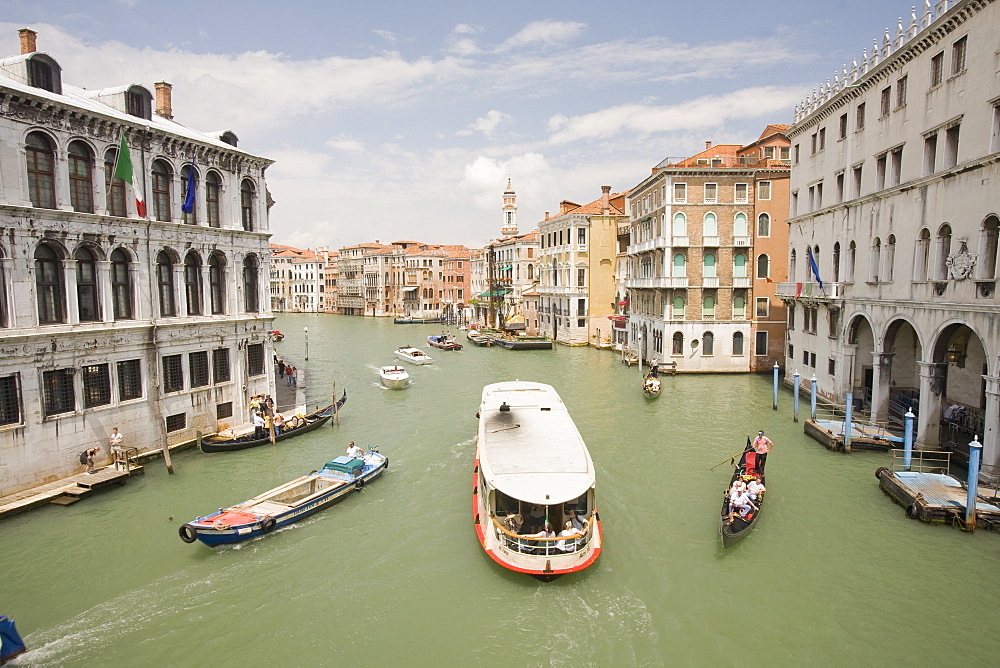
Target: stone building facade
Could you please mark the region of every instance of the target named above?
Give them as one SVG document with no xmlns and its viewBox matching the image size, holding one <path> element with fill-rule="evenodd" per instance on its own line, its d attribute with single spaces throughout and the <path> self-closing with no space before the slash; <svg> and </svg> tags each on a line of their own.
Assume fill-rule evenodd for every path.
<svg viewBox="0 0 1000 668">
<path fill-rule="evenodd" d="M 267 191 L 263 173 L 272 162 L 239 149 L 234 133 L 202 134 L 172 120 L 170 84 L 157 83 L 155 97 L 140 83 L 91 91 L 65 84 L 58 61 L 36 50 L 34 31 L 21 30 L 22 54 L 0 60 L 0 362 L 0 496 L 81 471 L 77 455 L 88 446 L 102 446 L 97 462 L 108 462 L 108 435 L 116 425 L 126 437 L 125 445 L 148 450 L 193 439 L 197 431 L 209 433 L 246 420 L 248 399 L 258 393 L 273 393 L 271 318 L 266 290 L 269 260 Z M 135 189 L 115 176 L 123 135 L 130 149 Z M 135 192 L 143 193 L 148 215 L 142 215 Z"/>
</svg>

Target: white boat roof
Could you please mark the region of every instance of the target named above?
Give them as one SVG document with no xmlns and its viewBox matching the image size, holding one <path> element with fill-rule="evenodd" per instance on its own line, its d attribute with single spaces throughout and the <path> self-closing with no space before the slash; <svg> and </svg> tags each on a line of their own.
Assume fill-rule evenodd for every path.
<svg viewBox="0 0 1000 668">
<path fill-rule="evenodd" d="M 578 498 L 595 484 L 594 466 L 587 447 L 557 392 L 551 385 L 522 381 L 509 381 L 487 385 L 483 388 L 478 437 L 478 450 L 481 472 L 489 485 L 512 497 L 528 503 L 554 505 Z M 506 404 L 511 410 L 500 411 L 501 404 Z"/>
</svg>

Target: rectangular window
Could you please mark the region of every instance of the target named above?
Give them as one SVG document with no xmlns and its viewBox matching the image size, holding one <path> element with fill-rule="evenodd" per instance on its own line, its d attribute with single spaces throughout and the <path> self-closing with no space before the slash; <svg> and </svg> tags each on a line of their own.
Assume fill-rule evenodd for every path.
<svg viewBox="0 0 1000 668">
<path fill-rule="evenodd" d="M 816 364 L 816 355 L 813 351 L 813 353 L 810 353 L 810 357 L 809 366 L 815 368 Z"/>
<path fill-rule="evenodd" d="M 712 204 L 717 203 L 717 199 L 718 187 L 716 183 L 706 183 L 704 186 L 704 203 L 710 203 Z"/>
<path fill-rule="evenodd" d="M 937 133 L 934 133 L 924 138 L 924 148 L 923 175 L 926 176 L 934 173 L 936 164 L 937 142 Z"/>
<path fill-rule="evenodd" d="M 813 133 L 810 137 L 811 154 L 815 154 L 817 152 L 818 140 L 817 142 L 818 137 L 818 133 Z"/>
<path fill-rule="evenodd" d="M 828 374 L 835 377 L 836 367 L 836 361 L 832 358 L 828 358 Z"/>
<path fill-rule="evenodd" d="M 757 199 L 762 200 L 771 200 L 771 181 L 759 181 L 757 185 Z"/>
<path fill-rule="evenodd" d="M 166 430 L 168 433 L 183 430 L 186 426 L 186 413 L 180 413 L 178 414 L 170 415 L 166 417 Z"/>
<path fill-rule="evenodd" d="M 577 279 L 577 286 L 582 287 L 586 287 L 586 269 L 580 268 L 576 271 L 578 272 Z"/>
<path fill-rule="evenodd" d="M 836 203 L 841 203 L 844 199 L 844 185 L 845 177 L 844 172 L 840 172 L 835 176 L 836 182 Z"/>
<path fill-rule="evenodd" d="M 73 383 L 73 377 L 76 369 L 57 369 L 43 372 L 43 405 L 45 417 L 75 411 L 75 399 Z"/>
<path fill-rule="evenodd" d="M 143 394 L 140 359 L 122 361 L 117 363 L 118 386 L 119 392 L 119 401 L 124 401 L 141 398 Z"/>
<path fill-rule="evenodd" d="M 952 53 L 952 76 L 965 72 L 966 66 L 967 36 L 964 36 L 953 44 Z"/>
<path fill-rule="evenodd" d="M 903 147 L 898 147 L 892 151 L 889 155 L 890 162 L 888 167 L 889 171 L 888 181 L 888 185 L 891 186 L 899 185 L 901 181 L 902 157 Z"/>
<path fill-rule="evenodd" d="M 765 159 L 770 160 L 775 158 L 775 147 L 769 146 L 763 149 Z"/>
<path fill-rule="evenodd" d="M 853 184 L 854 189 L 853 192 L 854 197 L 860 197 L 862 190 L 862 170 L 863 164 L 858 164 L 852 168 Z"/>
<path fill-rule="evenodd" d="M 190 385 L 192 388 L 197 387 L 201 387 L 209 385 L 209 368 L 208 355 L 207 351 L 197 351 L 189 354 L 189 363 Z"/>
<path fill-rule="evenodd" d="M 756 318 L 767 318 L 769 311 L 769 298 L 755 298 L 756 306 Z"/>
<path fill-rule="evenodd" d="M 233 407 L 232 402 L 227 402 L 223 403 L 217 404 L 217 420 L 225 419 L 232 417 L 233 413 Z"/>
<path fill-rule="evenodd" d="M 744 183 L 735 183 L 735 203 L 739 204 L 743 204 L 748 203 L 748 184 Z"/>
<path fill-rule="evenodd" d="M 887 159 L 887 154 L 882 154 L 876 157 L 876 190 L 883 190 L 885 186 Z"/>
<path fill-rule="evenodd" d="M 828 309 L 827 311 L 829 332 L 828 335 L 831 338 L 837 338 L 839 331 L 840 311 L 836 309 Z"/>
<path fill-rule="evenodd" d="M 842 139 L 846 138 L 847 134 L 848 126 L 848 115 L 845 113 L 840 116 L 839 123 L 839 138 Z"/>
<path fill-rule="evenodd" d="M 825 149 L 825 139 L 826 129 L 822 127 L 819 131 L 819 150 L 821 151 Z"/>
<path fill-rule="evenodd" d="M 184 380 L 183 375 L 181 354 L 165 356 L 162 358 L 163 376 L 163 391 L 167 393 L 180 391 L 184 389 Z"/>
<path fill-rule="evenodd" d="M 866 107 L 865 103 L 861 103 L 857 106 L 856 113 L 856 131 L 860 131 L 864 129 L 865 125 L 865 113 Z"/>
<path fill-rule="evenodd" d="M 686 203 L 687 199 L 686 183 L 675 183 L 673 186 L 673 203 Z"/>
<path fill-rule="evenodd" d="M 760 356 L 767 356 L 768 333 L 765 331 L 759 331 L 755 333 L 755 355 Z"/>
<path fill-rule="evenodd" d="M 21 407 L 19 381 L 19 374 L 0 377 L 0 425 L 17 424 L 21 422 Z"/>
<path fill-rule="evenodd" d="M 897 81 L 896 88 L 896 107 L 897 109 L 906 105 L 907 87 L 907 76 L 903 76 Z"/>
<path fill-rule="evenodd" d="M 795 330 L 795 324 L 796 308 L 794 303 L 788 305 L 787 312 L 787 330 Z M 788 278 L 792 278 L 791 276 Z"/>
<path fill-rule="evenodd" d="M 929 87 L 933 88 L 942 84 L 943 80 L 944 66 L 944 52 L 941 52 L 932 57 L 930 63 L 930 76 Z"/>
<path fill-rule="evenodd" d="M 799 164 L 800 160 L 800 145 L 796 144 L 794 148 L 794 162 L 795 164 Z"/>
<path fill-rule="evenodd" d="M 583 318 L 578 318 L 577 323 L 578 328 L 584 328 L 586 325 L 586 320 Z"/>
<path fill-rule="evenodd" d="M 586 228 L 581 227 L 577 229 L 578 233 L 578 245 L 586 245 L 587 241 L 586 236 Z"/>
<path fill-rule="evenodd" d="M 83 385 L 83 402 L 85 408 L 107 405 L 111 403 L 111 389 L 109 365 L 105 364 L 87 365 L 82 367 Z"/>
<path fill-rule="evenodd" d="M 231 376 L 229 354 L 229 349 L 223 348 L 213 350 L 213 382 L 217 384 L 231 381 Z"/>
<path fill-rule="evenodd" d="M 264 374 L 264 344 L 251 344 L 247 346 L 247 367 L 249 376 L 258 376 Z"/>
<path fill-rule="evenodd" d="M 783 146 L 779 148 L 779 159 L 787 162 L 790 158 L 790 146 Z"/>
<path fill-rule="evenodd" d="M 946 169 L 955 166 L 958 162 L 959 134 L 960 128 L 959 124 L 945 130 L 944 162 L 942 167 Z"/>
<path fill-rule="evenodd" d="M 880 104 L 880 117 L 884 117 L 888 115 L 890 111 L 891 101 L 891 86 L 882 90 Z"/>
<path fill-rule="evenodd" d="M 581 316 L 586 315 L 586 299 L 578 299 L 577 316 Z"/>
</svg>

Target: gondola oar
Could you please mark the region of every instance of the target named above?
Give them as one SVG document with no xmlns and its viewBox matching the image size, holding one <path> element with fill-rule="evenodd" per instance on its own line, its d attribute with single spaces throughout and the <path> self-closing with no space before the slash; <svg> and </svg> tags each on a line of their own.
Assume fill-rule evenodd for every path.
<svg viewBox="0 0 1000 668">
<path fill-rule="evenodd" d="M 728 457 L 709 469 L 710 471 L 713 470 L 724 463 L 728 461 L 732 462 L 735 459 L 742 456 L 746 450 L 733 456 Z M 747 440 L 748 446 L 750 443 L 750 439 L 748 434 Z"/>
</svg>

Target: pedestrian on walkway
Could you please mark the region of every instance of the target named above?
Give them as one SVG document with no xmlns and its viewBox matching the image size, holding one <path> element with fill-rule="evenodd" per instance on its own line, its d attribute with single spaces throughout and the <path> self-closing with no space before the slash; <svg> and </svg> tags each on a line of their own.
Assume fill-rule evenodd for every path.
<svg viewBox="0 0 1000 668">
<path fill-rule="evenodd" d="M 284 375 L 286 366 L 283 360 L 284 359 L 279 358 L 277 361 L 277 367 L 279 376 Z"/>
<path fill-rule="evenodd" d="M 118 427 L 114 427 L 110 436 L 109 440 L 111 448 L 121 447 L 123 443 L 123 434 L 119 431 Z"/>
<path fill-rule="evenodd" d="M 293 366 L 290 367 L 291 371 L 291 385 L 293 386 L 297 386 L 297 368 Z"/>
<path fill-rule="evenodd" d="M 293 383 L 294 366 L 288 365 L 284 371 L 286 378 L 286 385 L 290 387 Z"/>
<path fill-rule="evenodd" d="M 92 473 L 94 469 L 94 457 L 99 451 L 99 447 L 92 447 L 82 452 L 80 456 L 80 463 L 87 466 L 87 470 L 86 473 Z"/>
</svg>

